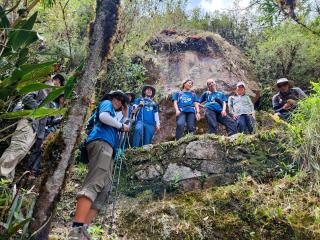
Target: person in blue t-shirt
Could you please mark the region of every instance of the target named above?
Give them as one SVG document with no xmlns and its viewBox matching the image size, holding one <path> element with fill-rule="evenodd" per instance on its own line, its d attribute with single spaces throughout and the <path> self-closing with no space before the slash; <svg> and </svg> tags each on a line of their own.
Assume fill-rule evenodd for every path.
<svg viewBox="0 0 320 240">
<path fill-rule="evenodd" d="M 217 90 L 216 82 L 212 79 L 207 79 L 207 87 L 208 91 L 204 92 L 198 101 L 201 103 L 205 102 L 204 106 L 200 105 L 205 109 L 205 117 L 208 123 L 209 129 L 209 133 L 217 133 L 217 126 L 218 122 L 225 126 L 228 134 L 228 136 L 232 135 L 237 133 L 237 124 L 232 118 L 227 115 L 226 106 L 227 108 L 227 98 L 224 93 Z"/>
<path fill-rule="evenodd" d="M 113 166 L 112 157 L 113 153 L 117 147 L 118 143 L 118 135 L 119 131 L 127 132 L 130 130 L 129 126 L 120 122 L 115 119 L 115 112 L 122 109 L 124 116 L 127 116 L 129 99 L 122 91 L 118 90 L 105 95 L 96 110 L 97 121 L 95 122 L 94 126 L 87 139 L 87 143 L 86 147 L 89 161 L 88 166 L 88 171 L 81 190 L 77 195 L 77 206 L 74 221 L 68 239 L 86 239 L 86 229 L 84 224 L 90 224 L 97 213 L 104 205 L 109 192 L 105 189 L 111 189 L 112 183 L 112 170 Z"/>
<path fill-rule="evenodd" d="M 176 140 L 178 140 L 182 137 L 184 130 L 185 125 L 187 122 L 187 127 L 188 133 L 194 134 L 195 130 L 195 120 L 200 121 L 199 106 L 199 101 L 196 94 L 191 90 L 193 85 L 193 80 L 186 80 L 182 85 L 182 91 L 177 92 L 173 94 L 172 99 L 176 113 Z"/>
<path fill-rule="evenodd" d="M 137 115 L 136 118 L 136 122 L 134 134 L 133 139 L 133 147 L 139 147 L 144 145 L 151 144 L 155 131 L 160 131 L 159 108 L 158 104 L 152 100 L 156 92 L 155 88 L 149 85 L 145 85 L 142 90 L 142 97 L 135 99 L 134 104 L 135 111 Z"/>
</svg>

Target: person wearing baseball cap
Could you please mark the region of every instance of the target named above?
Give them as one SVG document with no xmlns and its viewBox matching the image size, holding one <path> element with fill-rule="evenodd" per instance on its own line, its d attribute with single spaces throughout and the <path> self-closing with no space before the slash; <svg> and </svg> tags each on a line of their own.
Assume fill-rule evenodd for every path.
<svg viewBox="0 0 320 240">
<path fill-rule="evenodd" d="M 293 83 L 286 78 L 281 78 L 277 80 L 276 85 L 277 90 L 278 88 L 278 93 L 273 96 L 272 100 L 273 112 L 283 120 L 289 120 L 291 116 L 292 110 L 294 110 L 295 109 L 297 105 L 297 101 L 306 97 L 308 96 L 301 89 L 297 87 L 293 87 Z"/>
<path fill-rule="evenodd" d="M 127 116 L 127 104 L 130 102 L 128 96 L 120 90 L 116 91 L 112 91 L 103 97 L 95 112 L 96 120 L 93 128 L 86 141 L 86 148 L 89 162 L 88 167 L 88 172 L 83 184 L 82 188 L 77 195 L 77 206 L 72 229 L 69 233 L 68 239 L 89 239 L 86 229 L 86 225 L 91 223 L 91 222 L 99 210 L 104 206 L 106 197 L 104 189 L 110 189 L 112 184 L 112 171 L 113 165 L 112 156 L 118 145 L 118 131 L 129 132 L 129 125 L 120 122 L 115 119 L 115 112 L 122 109 L 124 116 Z"/>
<path fill-rule="evenodd" d="M 236 95 L 234 96 L 230 96 L 228 100 L 228 105 L 229 111 L 233 118 L 237 123 L 239 132 L 246 134 L 250 134 L 253 133 L 254 125 L 255 113 L 254 106 L 250 98 L 246 93 L 246 84 L 243 82 L 238 82 L 236 86 Z"/>
<path fill-rule="evenodd" d="M 159 132 L 160 130 L 159 110 L 159 106 L 153 99 L 156 93 L 156 89 L 150 85 L 145 85 L 142 89 L 142 97 L 135 99 L 133 107 L 136 114 L 136 122 L 134 134 L 133 139 L 133 147 L 140 147 L 144 145 L 151 144 L 155 131 Z"/>
</svg>

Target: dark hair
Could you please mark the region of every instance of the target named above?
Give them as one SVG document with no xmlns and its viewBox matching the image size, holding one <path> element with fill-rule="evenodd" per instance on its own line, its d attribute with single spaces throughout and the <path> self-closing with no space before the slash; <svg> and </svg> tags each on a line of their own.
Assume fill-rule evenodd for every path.
<svg viewBox="0 0 320 240">
<path fill-rule="evenodd" d="M 58 74 L 54 75 L 52 79 L 59 79 L 61 87 L 62 86 L 64 86 L 65 80 L 65 79 L 61 74 Z"/>
<path fill-rule="evenodd" d="M 123 105 L 127 104 L 126 103 L 126 99 L 125 101 L 124 97 L 117 95 L 115 95 L 114 98 L 122 102 L 120 103 Z"/>
</svg>

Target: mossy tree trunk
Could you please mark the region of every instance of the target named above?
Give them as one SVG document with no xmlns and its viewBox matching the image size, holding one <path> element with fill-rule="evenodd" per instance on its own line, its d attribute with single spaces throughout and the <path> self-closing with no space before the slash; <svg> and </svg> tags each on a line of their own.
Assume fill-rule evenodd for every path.
<svg viewBox="0 0 320 240">
<path fill-rule="evenodd" d="M 59 196 L 65 177 L 66 171 L 78 138 L 91 97 L 94 92 L 98 73 L 103 62 L 106 57 L 111 51 L 112 41 L 116 28 L 119 14 L 120 0 L 97 0 L 96 5 L 96 18 L 94 23 L 91 27 L 89 45 L 89 51 L 88 56 L 83 74 L 79 78 L 76 90 L 78 97 L 71 102 L 66 122 L 62 130 L 62 135 L 58 138 L 62 142 L 58 145 L 61 149 L 59 159 L 55 168 L 51 174 L 49 174 L 45 182 L 43 182 L 41 191 L 34 210 L 33 217 L 35 219 L 31 224 L 30 229 L 32 233 L 45 225 L 36 235 L 35 239 L 47 239 L 50 228 L 50 219 L 55 208 L 55 203 Z"/>
</svg>

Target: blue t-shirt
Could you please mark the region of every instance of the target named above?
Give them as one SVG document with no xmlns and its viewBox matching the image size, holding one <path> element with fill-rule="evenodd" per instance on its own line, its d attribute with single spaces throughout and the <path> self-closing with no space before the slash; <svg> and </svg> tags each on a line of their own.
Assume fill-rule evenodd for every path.
<svg viewBox="0 0 320 240">
<path fill-rule="evenodd" d="M 159 111 L 158 103 L 157 105 L 155 102 L 148 98 L 136 98 L 134 102 L 135 105 L 139 105 L 140 101 L 143 100 L 144 100 L 144 106 L 139 109 L 137 117 L 137 121 L 142 121 L 142 119 L 144 123 L 151 125 L 156 125 L 155 118 L 155 113 Z"/>
<path fill-rule="evenodd" d="M 223 108 L 217 101 L 216 98 L 222 102 L 227 102 L 228 99 L 227 98 L 224 94 L 224 93 L 217 91 L 213 92 L 204 92 L 200 98 L 199 101 L 200 103 L 205 102 L 206 102 L 204 106 L 208 109 L 211 110 L 219 112 L 221 112 Z"/>
<path fill-rule="evenodd" d="M 114 150 L 117 148 L 118 142 L 118 129 L 102 123 L 102 122 L 98 121 L 94 126 L 92 130 L 87 139 L 87 143 L 89 143 L 95 140 L 101 140 L 107 142 Z M 104 112 L 108 112 L 113 117 L 115 117 L 115 111 L 112 105 L 112 102 L 108 100 L 105 100 L 100 103 L 99 108 L 99 114 Z M 96 110 L 96 114 L 98 114 Z"/>
<path fill-rule="evenodd" d="M 186 92 L 182 91 L 180 92 L 176 92 L 172 97 L 172 101 L 177 101 L 178 107 L 182 112 L 191 112 L 195 113 L 195 102 L 199 102 L 197 95 L 193 92 Z"/>
<path fill-rule="evenodd" d="M 131 118 L 131 114 L 133 110 L 133 106 L 134 105 L 130 104 L 128 106 L 128 118 Z"/>
</svg>

